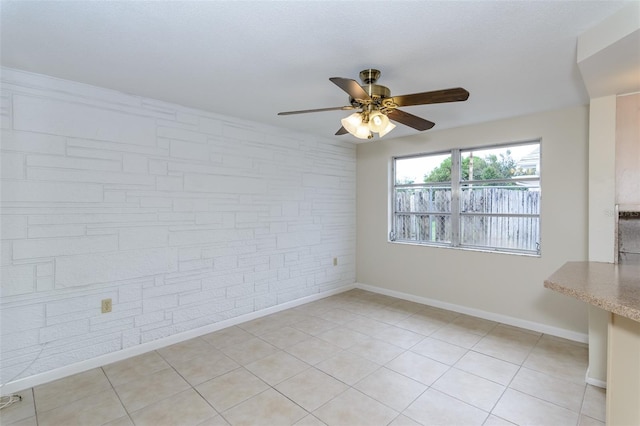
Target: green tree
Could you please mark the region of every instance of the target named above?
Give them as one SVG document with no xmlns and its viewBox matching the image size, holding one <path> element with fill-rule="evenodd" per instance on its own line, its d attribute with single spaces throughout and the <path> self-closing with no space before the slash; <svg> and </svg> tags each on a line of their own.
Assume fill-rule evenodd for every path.
<svg viewBox="0 0 640 426">
<path fill-rule="evenodd" d="M 450 181 L 451 179 L 452 160 L 451 157 L 447 157 L 439 166 L 432 170 L 430 174 L 424 176 L 424 182 L 443 182 Z"/>
<path fill-rule="evenodd" d="M 472 165 L 473 174 L 472 179 L 473 180 L 485 179 L 483 176 L 490 165 L 487 162 L 486 158 L 468 156 L 462 159 L 461 175 L 463 180 L 469 180 L 469 173 Z"/>
<path fill-rule="evenodd" d="M 509 149 L 506 154 L 500 154 L 499 158 L 493 154 L 482 157 L 467 156 L 462 159 L 461 170 L 461 176 L 463 180 L 484 180 L 509 178 L 518 175 L 516 161 L 511 157 Z M 452 158 L 448 157 L 437 167 L 424 177 L 424 182 L 445 182 L 451 180 Z M 472 179 L 469 179 L 469 174 L 472 164 Z"/>
</svg>

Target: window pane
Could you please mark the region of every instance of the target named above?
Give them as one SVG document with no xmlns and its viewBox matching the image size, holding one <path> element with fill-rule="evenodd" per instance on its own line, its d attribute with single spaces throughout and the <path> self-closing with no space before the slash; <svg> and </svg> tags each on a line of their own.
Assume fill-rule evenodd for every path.
<svg viewBox="0 0 640 426">
<path fill-rule="evenodd" d="M 460 160 L 461 168 L 461 180 L 477 180 L 510 179 L 519 176 L 539 176 L 540 152 L 540 146 L 538 142 L 531 144 L 515 145 L 507 147 L 499 147 L 462 151 Z"/>
<path fill-rule="evenodd" d="M 412 231 L 414 227 L 412 223 L 413 215 L 403 215 L 399 214 L 394 216 L 394 224 L 393 224 L 395 236 L 395 240 L 401 240 L 399 241 L 408 240 L 413 240 L 412 235 Z"/>
<path fill-rule="evenodd" d="M 395 192 L 395 202 L 394 207 L 396 212 L 438 212 L 451 213 L 451 191 L 450 187 L 411 187 L 409 188 L 397 188 Z"/>
<path fill-rule="evenodd" d="M 434 242 L 439 243 L 451 243 L 451 217 L 448 215 L 429 215 L 430 225 L 430 230 L 429 237 L 426 241 Z"/>
<path fill-rule="evenodd" d="M 400 215 L 395 215 L 395 224 L 396 240 L 401 241 L 424 242 L 451 243 L 451 221 L 449 215 Z"/>
<path fill-rule="evenodd" d="M 426 182 L 447 182 L 451 180 L 451 154 L 441 154 L 407 158 L 399 158 L 395 160 L 395 184 L 401 185 L 404 184 L 416 184 Z"/>
<path fill-rule="evenodd" d="M 539 239 L 539 217 L 505 217 L 465 215 L 461 217 L 461 244 L 470 246 L 491 247 L 516 250 L 525 250 L 535 252 L 537 251 Z"/>
<path fill-rule="evenodd" d="M 540 194 L 538 181 L 528 181 L 526 186 L 495 186 L 463 185 L 461 191 L 460 207 L 462 213 L 482 213 L 505 214 L 540 214 Z"/>
<path fill-rule="evenodd" d="M 540 141 L 483 147 L 476 149 L 454 149 L 446 153 L 393 158 L 392 228 L 390 235 L 390 240 L 421 244 L 444 245 L 452 247 L 484 249 L 507 252 L 540 253 L 540 236 L 539 223 L 541 198 L 540 175 Z M 452 180 L 452 163 L 460 166 L 460 179 Z M 453 170 L 456 177 L 458 170 Z"/>
</svg>

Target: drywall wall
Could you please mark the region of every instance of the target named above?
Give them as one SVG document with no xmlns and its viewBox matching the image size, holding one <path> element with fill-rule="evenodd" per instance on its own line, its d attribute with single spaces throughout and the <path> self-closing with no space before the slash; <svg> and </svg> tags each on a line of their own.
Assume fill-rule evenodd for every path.
<svg viewBox="0 0 640 426">
<path fill-rule="evenodd" d="M 441 131 L 432 131 L 394 140 L 377 140 L 357 146 L 357 281 L 364 284 L 452 304 L 582 334 L 587 333 L 587 309 L 585 304 L 543 288 L 543 280 L 566 261 L 587 259 L 587 195 L 588 109 L 583 106 Z M 541 179 L 542 191 L 541 214 L 541 257 L 536 257 L 431 247 L 388 242 L 389 221 L 390 169 L 392 156 L 436 152 L 456 147 L 462 148 L 535 139 L 541 139 Z"/>
<path fill-rule="evenodd" d="M 606 96 L 590 100 L 589 140 L 589 238 L 589 261 L 614 262 L 615 246 L 615 215 L 616 193 L 615 147 L 616 119 L 616 96 Z"/>
<path fill-rule="evenodd" d="M 616 204 L 640 206 L 640 93 L 636 93 L 616 97 L 616 134 L 615 159 L 616 181 Z"/>
<path fill-rule="evenodd" d="M 353 283 L 355 279 L 355 147 L 349 143 L 314 137 L 90 86 L 2 68 L 1 123 L 2 193 L 1 218 L 1 384 L 100 356 Z M 101 315 L 101 299 L 112 298 L 113 312 Z"/>
<path fill-rule="evenodd" d="M 615 165 L 616 100 L 616 96 L 612 95 L 595 98 L 590 100 L 589 137 L 589 190 L 588 261 L 614 262 L 615 244 L 615 204 L 616 200 Z M 589 341 L 589 366 L 586 379 L 591 384 L 605 388 L 607 377 L 607 344 L 608 324 L 611 313 L 594 306 L 588 305 Z"/>
</svg>

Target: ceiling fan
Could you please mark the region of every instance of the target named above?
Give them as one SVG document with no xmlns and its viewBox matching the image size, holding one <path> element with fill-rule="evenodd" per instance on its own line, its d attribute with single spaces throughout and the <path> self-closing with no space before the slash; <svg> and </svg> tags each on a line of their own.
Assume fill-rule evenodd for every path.
<svg viewBox="0 0 640 426">
<path fill-rule="evenodd" d="M 380 138 L 396 127 L 390 120 L 395 121 L 420 131 L 428 130 L 433 127 L 435 123 L 403 111 L 397 108 L 418 105 L 464 101 L 470 96 L 468 91 L 460 87 L 398 96 L 391 96 L 390 90 L 384 86 L 376 84 L 381 72 L 375 69 L 368 69 L 360 72 L 359 76 L 364 84 L 360 85 L 356 80 L 336 77 L 329 79 L 349 95 L 349 105 L 344 106 L 305 110 L 281 112 L 277 115 L 287 115 L 338 110 L 351 110 L 358 109 L 359 111 L 341 120 L 342 126 L 335 134 L 340 135 L 349 133 L 360 139 L 371 139 L 376 132 Z"/>
</svg>

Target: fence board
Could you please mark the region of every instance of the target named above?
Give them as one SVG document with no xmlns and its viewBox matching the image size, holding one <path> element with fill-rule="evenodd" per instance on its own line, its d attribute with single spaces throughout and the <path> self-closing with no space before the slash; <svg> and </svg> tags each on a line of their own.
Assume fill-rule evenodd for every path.
<svg viewBox="0 0 640 426">
<path fill-rule="evenodd" d="M 539 239 L 540 190 L 535 187 L 507 186 L 474 186 L 463 188 L 460 195 L 461 222 L 460 236 L 462 245 L 492 247 L 521 250 L 537 251 Z M 394 229 L 397 239 L 406 241 L 427 242 L 451 242 L 451 188 L 437 187 L 396 189 L 394 203 L 395 210 Z M 496 216 L 491 215 L 515 215 L 536 215 L 532 217 Z"/>
</svg>

